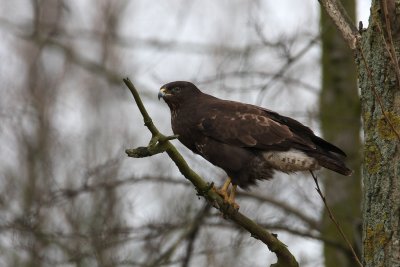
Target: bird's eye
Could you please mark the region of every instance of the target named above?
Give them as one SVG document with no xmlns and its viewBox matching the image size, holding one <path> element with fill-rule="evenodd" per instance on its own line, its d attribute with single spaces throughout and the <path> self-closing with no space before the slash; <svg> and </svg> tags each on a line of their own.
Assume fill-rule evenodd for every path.
<svg viewBox="0 0 400 267">
<path fill-rule="evenodd" d="M 174 93 L 178 93 L 182 90 L 181 89 L 180 87 L 176 87 L 172 89 L 172 92 Z"/>
</svg>

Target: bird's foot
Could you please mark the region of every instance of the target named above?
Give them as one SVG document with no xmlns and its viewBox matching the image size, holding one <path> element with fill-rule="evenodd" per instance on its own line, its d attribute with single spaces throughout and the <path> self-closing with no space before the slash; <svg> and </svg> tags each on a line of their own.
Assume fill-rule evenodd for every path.
<svg viewBox="0 0 400 267">
<path fill-rule="evenodd" d="M 229 177 L 226 182 L 224 184 L 220 189 L 215 189 L 216 193 L 217 193 L 225 200 L 223 201 L 227 203 L 231 206 L 236 210 L 239 210 L 240 206 L 235 202 L 235 200 L 237 185 L 232 185 L 232 187 L 230 189 L 229 187 L 231 184 L 231 180 Z"/>
</svg>

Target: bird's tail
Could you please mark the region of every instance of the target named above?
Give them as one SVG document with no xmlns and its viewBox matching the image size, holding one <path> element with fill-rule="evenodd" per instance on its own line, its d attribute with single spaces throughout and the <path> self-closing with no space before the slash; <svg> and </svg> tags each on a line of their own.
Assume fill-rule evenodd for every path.
<svg viewBox="0 0 400 267">
<path fill-rule="evenodd" d="M 320 166 L 324 167 L 331 170 L 343 175 L 348 176 L 352 175 L 353 171 L 347 167 L 342 159 L 337 155 L 331 152 L 317 152 L 314 156 L 317 160 Z"/>
</svg>

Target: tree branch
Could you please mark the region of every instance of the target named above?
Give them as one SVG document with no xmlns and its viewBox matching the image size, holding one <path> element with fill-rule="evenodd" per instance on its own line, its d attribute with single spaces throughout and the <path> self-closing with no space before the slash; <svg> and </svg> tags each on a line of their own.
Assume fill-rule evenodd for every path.
<svg viewBox="0 0 400 267">
<path fill-rule="evenodd" d="M 374 95 L 377 100 L 382 112 L 382 114 L 398 139 L 400 140 L 400 134 L 392 122 L 387 115 L 380 97 L 376 90 L 376 87 L 372 76 L 372 72 L 369 67 L 362 48 L 360 45 L 361 36 L 357 29 L 352 22 L 344 8 L 338 0 L 318 0 L 322 5 L 341 33 L 351 49 L 358 53 L 362 62 L 364 62 L 367 73 L 371 83 L 371 89 Z M 390 20 L 388 8 L 386 1 L 381 1 L 384 16 L 383 20 L 385 21 L 388 38 L 387 41 L 378 21 L 376 23 L 378 31 L 382 33 L 387 52 L 392 63 L 397 81 L 400 87 L 400 69 L 399 65 L 393 44 Z M 391 7 L 394 5 L 390 2 Z M 373 13 L 371 18 L 374 18 Z"/>
<path fill-rule="evenodd" d="M 348 45 L 352 50 L 356 50 L 359 45 L 359 41 L 361 37 L 356 27 L 350 18 L 342 5 L 340 1 L 334 0 L 318 0 L 341 33 Z"/>
<path fill-rule="evenodd" d="M 194 185 L 199 196 L 203 196 L 211 205 L 223 213 L 224 217 L 230 219 L 250 233 L 252 237 L 258 239 L 267 245 L 268 249 L 276 254 L 278 260 L 277 263 L 271 265 L 271 267 L 290 267 L 299 266 L 296 260 L 287 248 L 287 246 L 277 239 L 277 237 L 264 229 L 246 216 L 236 210 L 230 205 L 226 203 L 220 195 L 216 193 L 212 184 L 207 183 L 196 173 L 191 169 L 181 155 L 169 141 L 170 138 L 176 138 L 176 136 L 170 137 L 166 137 L 160 133 L 153 123 L 144 106 L 135 87 L 128 78 L 122 80 L 130 90 L 144 119 L 145 125 L 150 131 L 153 134 L 148 147 L 149 152 L 166 152 L 176 165 L 181 173 Z M 127 149 L 126 152 L 129 156 L 135 157 L 150 156 L 151 154 L 129 153 L 136 150 Z M 146 151 L 146 148 L 141 148 L 142 151 Z"/>
</svg>

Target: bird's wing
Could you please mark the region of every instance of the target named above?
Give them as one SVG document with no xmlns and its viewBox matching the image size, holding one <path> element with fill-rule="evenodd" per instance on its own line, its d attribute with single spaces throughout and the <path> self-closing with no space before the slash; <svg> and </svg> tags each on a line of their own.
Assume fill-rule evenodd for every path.
<svg viewBox="0 0 400 267">
<path fill-rule="evenodd" d="M 289 117 L 283 116 L 277 113 L 267 109 L 260 108 L 273 120 L 285 125 L 288 126 L 291 131 L 304 138 L 311 140 L 315 144 L 322 149 L 326 151 L 335 153 L 340 155 L 346 157 L 346 153 L 334 145 L 319 137 L 315 135 L 311 129 L 305 126 L 299 122 Z"/>
<path fill-rule="evenodd" d="M 293 144 L 310 148 L 315 148 L 314 144 L 309 140 L 302 138 L 297 135 L 286 125 L 273 119 L 266 111 L 261 108 L 252 105 L 229 101 L 221 101 L 209 106 L 209 108 L 202 113 L 198 124 L 198 128 L 204 135 L 224 143 L 236 146 L 245 147 L 250 147 L 259 149 L 274 148 L 281 150 L 288 150 Z"/>
</svg>

